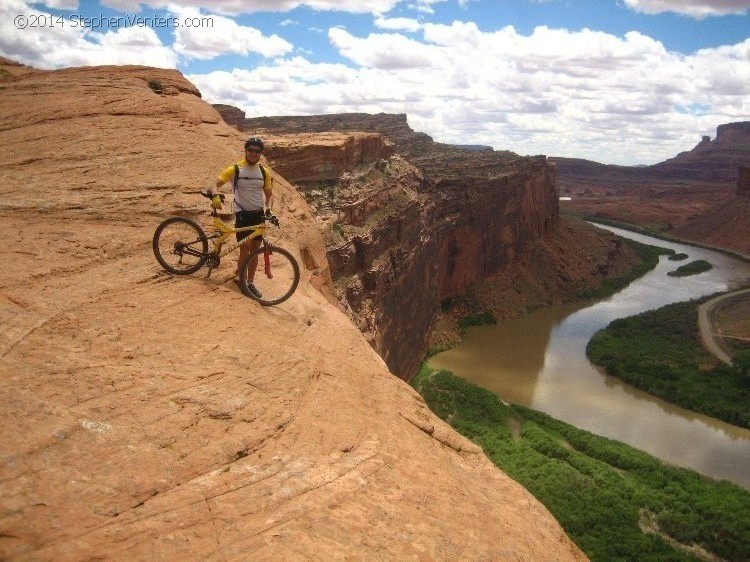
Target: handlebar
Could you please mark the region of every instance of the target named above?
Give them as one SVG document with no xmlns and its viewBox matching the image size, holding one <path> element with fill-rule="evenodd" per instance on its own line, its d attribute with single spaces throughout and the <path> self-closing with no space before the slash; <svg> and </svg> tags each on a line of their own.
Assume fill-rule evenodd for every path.
<svg viewBox="0 0 750 562">
<path fill-rule="evenodd" d="M 200 189 L 200 194 L 209 199 L 213 199 L 213 196 L 209 190 L 207 189 L 202 189 L 201 191 Z M 225 194 L 217 194 L 219 195 L 222 202 L 224 202 L 225 198 Z"/>
</svg>

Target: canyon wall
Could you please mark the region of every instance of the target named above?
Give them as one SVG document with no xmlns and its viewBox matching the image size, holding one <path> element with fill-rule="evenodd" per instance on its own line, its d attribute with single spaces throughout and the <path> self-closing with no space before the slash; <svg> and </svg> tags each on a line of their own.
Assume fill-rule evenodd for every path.
<svg viewBox="0 0 750 562">
<path fill-rule="evenodd" d="M 339 301 L 391 369 L 402 378 L 409 378 L 418 368 L 443 300 L 463 294 L 471 285 L 497 273 L 515 261 L 529 243 L 551 234 L 560 218 L 554 166 L 544 156 L 521 157 L 512 153 L 470 149 L 438 143 L 409 127 L 405 115 L 359 114 L 256 118 L 238 121 L 236 112 L 219 111 L 237 127 L 268 139 L 267 157 L 304 195 L 325 226 L 328 258 Z M 342 135 L 337 151 L 327 145 L 335 131 Z M 305 149 L 297 146 L 303 134 Z M 343 166 L 342 157 L 351 154 Z"/>
</svg>

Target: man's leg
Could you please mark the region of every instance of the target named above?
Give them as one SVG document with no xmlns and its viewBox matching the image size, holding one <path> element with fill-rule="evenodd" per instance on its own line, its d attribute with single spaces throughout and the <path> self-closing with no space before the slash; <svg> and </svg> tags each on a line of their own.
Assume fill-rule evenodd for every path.
<svg viewBox="0 0 750 562">
<path fill-rule="evenodd" d="M 240 249 L 240 254 L 238 260 L 238 271 L 246 256 L 258 249 L 262 243 L 261 239 L 257 238 L 239 247 Z M 256 256 L 248 263 L 247 282 L 251 284 L 253 283 L 258 263 L 258 257 Z"/>
</svg>

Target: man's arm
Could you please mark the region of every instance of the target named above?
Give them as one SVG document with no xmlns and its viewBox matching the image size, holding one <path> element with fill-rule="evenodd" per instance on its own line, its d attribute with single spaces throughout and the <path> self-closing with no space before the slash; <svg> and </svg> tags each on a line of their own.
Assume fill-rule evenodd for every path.
<svg viewBox="0 0 750 562">
<path fill-rule="evenodd" d="M 233 165 L 225 168 L 219 175 L 216 182 L 215 187 L 209 188 L 210 193 L 213 195 L 219 192 L 219 188 L 223 185 L 231 180 L 234 176 L 235 170 Z"/>
<path fill-rule="evenodd" d="M 263 190 L 265 199 L 266 209 L 270 211 L 272 207 L 274 201 L 274 197 L 273 192 L 271 188 L 267 188 L 264 186 Z"/>
</svg>

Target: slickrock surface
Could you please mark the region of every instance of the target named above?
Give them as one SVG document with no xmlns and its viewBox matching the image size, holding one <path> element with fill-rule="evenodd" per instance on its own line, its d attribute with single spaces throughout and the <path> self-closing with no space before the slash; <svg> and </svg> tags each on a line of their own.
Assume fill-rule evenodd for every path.
<svg viewBox="0 0 750 562">
<path fill-rule="evenodd" d="M 103 67 L 42 72 L 4 64 L 0 84 L 0 186 L 0 232 L 5 240 L 0 288 L 0 559 L 5 560 L 546 560 L 585 560 L 551 515 L 530 494 L 491 465 L 483 454 L 430 413 L 418 395 L 388 370 L 347 317 L 328 302 L 330 283 L 322 237 L 305 202 L 281 177 L 277 177 L 277 210 L 285 227 L 280 243 L 296 253 L 304 265 L 300 290 L 284 305 L 266 309 L 241 295 L 233 282 L 234 260 L 229 258 L 210 276 L 169 277 L 155 262 L 150 247 L 153 229 L 167 214 L 182 214 L 207 223 L 207 203 L 195 191 L 210 184 L 220 168 L 236 160 L 244 136 L 224 122 L 179 73 L 139 67 Z M 161 95 L 148 86 L 154 79 L 163 84 Z"/>
</svg>

